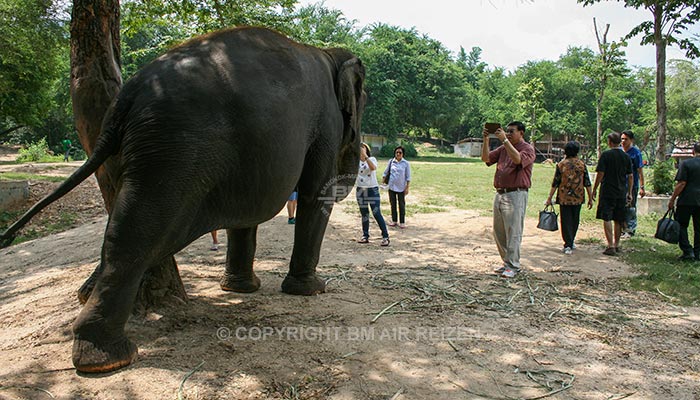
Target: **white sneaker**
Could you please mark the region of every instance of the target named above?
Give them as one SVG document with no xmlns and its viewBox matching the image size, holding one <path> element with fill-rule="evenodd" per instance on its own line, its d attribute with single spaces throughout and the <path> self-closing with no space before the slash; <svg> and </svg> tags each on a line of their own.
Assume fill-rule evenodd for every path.
<svg viewBox="0 0 700 400">
<path fill-rule="evenodd" d="M 505 278 L 513 278 L 517 275 L 519 271 L 510 268 L 506 268 L 502 273 L 501 276 Z"/>
<path fill-rule="evenodd" d="M 563 253 L 567 255 L 571 255 L 573 252 L 572 248 L 568 247 L 566 247 L 563 249 Z"/>
<path fill-rule="evenodd" d="M 216 244 L 212 244 L 212 246 L 210 248 L 211 251 L 218 251 L 218 243 Z"/>
</svg>

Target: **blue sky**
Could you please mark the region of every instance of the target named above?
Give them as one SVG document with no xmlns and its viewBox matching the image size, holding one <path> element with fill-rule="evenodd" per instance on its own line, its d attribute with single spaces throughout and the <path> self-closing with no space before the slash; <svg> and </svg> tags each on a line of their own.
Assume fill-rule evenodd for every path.
<svg viewBox="0 0 700 400">
<path fill-rule="evenodd" d="M 326 7 L 341 10 L 348 20 L 357 20 L 357 26 L 365 26 L 377 22 L 408 28 L 414 27 L 420 32 L 438 40 L 455 53 L 463 46 L 468 52 L 474 46 L 482 47 L 482 60 L 492 66 L 499 66 L 512 70 L 529 60 L 556 60 L 570 46 L 584 46 L 596 51 L 597 47 L 593 23 L 594 16 L 600 28 L 610 23 L 608 41 L 619 39 L 642 21 L 652 19 L 649 11 L 626 8 L 618 1 L 606 1 L 585 8 L 574 0 L 349 0 L 325 0 Z M 655 67 L 655 51 L 653 45 L 639 46 L 639 36 L 629 40 L 626 52 L 629 65 Z M 677 47 L 668 47 L 667 60 L 686 57 Z M 302 5 L 317 3 L 317 0 L 299 0 Z M 700 33 L 700 27 L 696 24 L 691 32 Z"/>
</svg>

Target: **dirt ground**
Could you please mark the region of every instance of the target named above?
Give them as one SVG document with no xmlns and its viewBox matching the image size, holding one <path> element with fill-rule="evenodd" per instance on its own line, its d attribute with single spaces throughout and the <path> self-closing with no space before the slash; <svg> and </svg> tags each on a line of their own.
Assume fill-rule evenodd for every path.
<svg viewBox="0 0 700 400">
<path fill-rule="evenodd" d="M 210 236 L 204 236 L 176 255 L 190 301 L 157 309 L 127 323 L 128 335 L 139 345 L 139 357 L 133 365 L 110 374 L 81 375 L 71 365 L 71 325 L 80 309 L 75 293 L 98 261 L 105 222 L 94 177 L 76 189 L 81 195 L 69 205 L 87 208 L 77 228 L 0 250 L 0 399 L 493 399 L 700 399 L 700 309 L 676 307 L 661 294 L 633 292 L 625 288 L 625 279 L 636 272 L 617 258 L 605 257 L 600 246 L 584 239 L 602 235 L 597 227 L 585 227 L 580 233 L 581 243 L 571 257 L 561 253 L 559 234 L 536 230 L 534 220 L 527 219 L 523 247 L 523 262 L 527 272 L 510 281 L 489 273 L 499 260 L 491 234 L 491 219 L 463 209 L 411 217 L 406 230 L 392 229 L 390 248 L 379 247 L 378 229 L 373 224 L 371 244 L 358 245 L 359 218 L 351 198 L 335 207 L 326 235 L 318 270 L 327 281 L 327 293 L 312 297 L 288 296 L 280 291 L 293 244 L 293 230 L 284 213 L 260 226 L 255 268 L 264 285 L 254 294 L 223 293 L 218 284 L 225 259 L 225 246 L 216 252 L 209 250 Z M 67 174 L 78 162 L 52 169 Z M 408 207 L 421 200 L 409 195 Z M 0 170 L 17 167 L 2 165 Z"/>
</svg>

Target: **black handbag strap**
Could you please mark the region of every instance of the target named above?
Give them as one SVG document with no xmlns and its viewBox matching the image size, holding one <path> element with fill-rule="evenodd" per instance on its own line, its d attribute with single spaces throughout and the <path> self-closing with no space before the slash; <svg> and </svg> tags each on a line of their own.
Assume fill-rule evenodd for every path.
<svg viewBox="0 0 700 400">
<path fill-rule="evenodd" d="M 546 204 L 543 210 L 544 211 L 549 211 L 555 213 L 556 213 L 554 206 L 551 204 L 547 205 Z"/>
<path fill-rule="evenodd" d="M 674 219 L 675 211 L 673 208 L 668 208 L 666 212 L 663 217 L 663 219 Z"/>
</svg>

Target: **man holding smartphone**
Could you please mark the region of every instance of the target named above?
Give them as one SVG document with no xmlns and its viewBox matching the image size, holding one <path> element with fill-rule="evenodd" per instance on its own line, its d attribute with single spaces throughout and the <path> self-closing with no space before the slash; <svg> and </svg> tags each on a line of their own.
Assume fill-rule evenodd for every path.
<svg viewBox="0 0 700 400">
<path fill-rule="evenodd" d="M 502 145 L 489 152 L 489 130 L 486 125 L 483 131 L 483 141 L 481 158 L 488 166 L 497 164 L 494 180 L 494 186 L 497 192 L 493 204 L 493 227 L 496 244 L 503 264 L 494 268 L 494 272 L 504 277 L 509 278 L 515 277 L 521 270 L 520 257 L 520 248 L 522 239 L 524 220 L 528 198 L 528 191 L 531 185 L 531 178 L 535 155 L 534 148 L 524 140 L 525 127 L 522 122 L 515 121 L 508 124 L 505 132 L 499 125 L 495 132 L 496 137 L 501 141 Z"/>
</svg>

